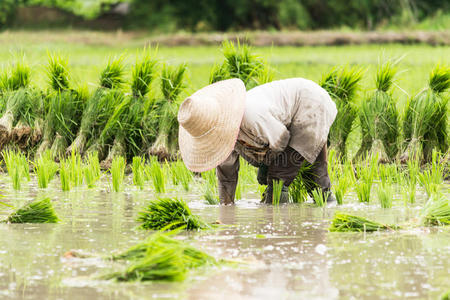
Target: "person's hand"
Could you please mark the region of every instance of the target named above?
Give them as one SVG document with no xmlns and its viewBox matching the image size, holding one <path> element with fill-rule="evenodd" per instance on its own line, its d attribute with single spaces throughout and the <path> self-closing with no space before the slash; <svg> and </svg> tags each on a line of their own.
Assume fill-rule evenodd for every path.
<svg viewBox="0 0 450 300">
<path fill-rule="evenodd" d="M 258 183 L 261 185 L 265 185 L 269 184 L 267 182 L 268 166 L 262 163 L 258 169 L 257 178 Z"/>
</svg>

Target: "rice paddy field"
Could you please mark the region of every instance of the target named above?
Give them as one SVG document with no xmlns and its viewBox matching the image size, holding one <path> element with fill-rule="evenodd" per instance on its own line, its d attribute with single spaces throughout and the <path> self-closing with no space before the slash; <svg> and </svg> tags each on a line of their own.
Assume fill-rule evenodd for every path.
<svg viewBox="0 0 450 300">
<path fill-rule="evenodd" d="M 226 47 L 158 47 L 156 57 L 154 45 L 151 56 L 157 58 L 161 75 L 152 75 L 153 65 L 141 54 L 146 41 L 115 38 L 111 42 L 106 35 L 83 40 L 66 37 L 63 42 L 48 33 L 0 33 L 0 70 L 7 69 L 18 57 L 30 67 L 30 86 L 45 92 L 54 88 L 58 97 L 49 92 L 46 96 L 44 124 L 55 124 L 54 141 L 46 140 L 49 130 L 44 126 L 43 140 L 25 149 L 17 146 L 14 140 L 2 141 L 0 187 L 0 299 L 7 299 L 335 299 L 447 299 L 450 288 L 450 192 L 448 147 L 427 128 L 427 138 L 437 140 L 435 149 L 428 148 L 419 129 L 409 129 L 404 120 L 411 103 L 442 102 L 445 109 L 433 111 L 436 128 L 448 115 L 448 90 L 441 92 L 442 86 L 449 85 L 448 71 L 450 48 L 421 45 L 382 45 L 326 47 L 277 47 L 251 48 L 273 69 L 273 79 L 305 76 L 336 92 L 335 101 L 351 98 L 357 110 L 350 132 L 337 128 L 330 139 L 329 172 L 338 204 L 330 207 L 316 194 L 308 195 L 300 176 L 290 188 L 291 203 L 280 205 L 259 204 L 264 187 L 257 184 L 256 169 L 242 161 L 235 206 L 218 206 L 217 181 L 214 170 L 199 174 L 191 173 L 180 160 L 161 161 L 161 149 L 133 135 L 135 127 L 118 129 L 106 118 L 101 129 L 83 123 L 88 111 L 96 111 L 94 123 L 99 124 L 102 110 L 88 104 L 90 99 L 119 99 L 110 115 L 121 114 L 122 103 L 130 117 L 134 106 L 126 106 L 127 99 L 159 98 L 180 101 L 218 76 Z M 387 136 L 375 133 L 362 112 L 374 110 L 379 106 L 364 108 L 373 98 L 396 110 L 396 148 L 389 144 Z M 74 110 L 79 100 L 84 104 L 78 115 L 59 110 L 60 115 L 80 122 L 67 122 L 61 127 L 61 117 L 49 123 L 51 109 L 60 107 L 55 99 L 71 99 Z M 126 87 L 124 95 L 101 90 L 119 83 Z M 62 134 L 71 126 L 75 127 L 63 147 L 58 149 Z M 174 120 L 168 118 L 152 124 L 161 132 Z M 120 55 L 124 71 L 113 77 L 114 63 Z M 180 89 L 164 85 L 160 77 L 183 83 Z M 86 93 L 63 91 L 66 86 L 76 89 L 79 84 L 88 86 Z M 344 78 L 355 79 L 358 85 L 337 86 Z M 130 135 L 144 148 L 144 152 L 129 145 Z M 100 138 L 88 143 L 82 129 Z M 139 84 L 136 77 L 149 82 L 156 78 L 149 89 Z M 107 139 L 109 152 L 102 153 L 100 144 Z M 117 138 L 127 146 L 126 151 L 115 147 Z M 430 74 L 439 79 L 428 89 Z M 8 101 L 2 100 L 3 123 Z M 82 141 L 86 142 L 84 155 L 78 153 Z M 448 121 L 444 121 L 440 132 L 448 132 Z M 420 158 L 411 149 L 419 144 Z M 141 124 L 128 119 L 119 124 Z M 65 68 L 71 71 L 65 82 Z M 344 146 L 338 143 L 343 138 L 348 139 Z M 119 134 L 126 129 L 128 134 L 125 138 Z M 370 147 L 364 149 L 365 141 L 370 141 Z M 396 61 L 395 67 L 384 62 Z M 160 139 L 157 131 L 153 143 Z"/>
</svg>

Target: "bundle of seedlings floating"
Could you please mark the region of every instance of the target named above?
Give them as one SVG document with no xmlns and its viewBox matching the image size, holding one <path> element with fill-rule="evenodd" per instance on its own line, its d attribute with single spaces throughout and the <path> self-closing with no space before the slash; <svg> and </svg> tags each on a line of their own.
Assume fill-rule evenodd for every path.
<svg viewBox="0 0 450 300">
<path fill-rule="evenodd" d="M 114 260 L 126 260 L 130 264 L 121 272 L 116 272 L 102 276 L 102 279 L 122 281 L 181 281 L 185 279 L 188 271 L 197 268 L 208 265 L 214 265 L 218 263 L 214 258 L 202 251 L 197 249 L 186 243 L 175 239 L 171 237 L 172 233 L 164 233 L 158 232 L 151 236 L 145 241 L 132 247 L 126 251 L 111 258 Z"/>
<path fill-rule="evenodd" d="M 385 163 L 393 160 L 399 151 L 398 142 L 400 124 L 398 112 L 396 106 L 396 101 L 389 90 L 392 85 L 396 70 L 395 66 L 392 62 L 388 62 L 383 65 L 378 67 L 376 78 L 376 91 L 362 102 L 359 113 L 360 124 L 362 133 L 362 140 L 360 148 L 354 158 L 358 159 L 367 155 L 371 155 L 378 154 L 379 163 Z"/>
<path fill-rule="evenodd" d="M 23 206 L 12 213 L 4 220 L 1 222 L 8 223 L 58 223 L 59 219 L 56 214 L 49 198 L 45 198 L 38 201 L 33 201 Z"/>
<path fill-rule="evenodd" d="M 122 156 L 131 160 L 134 156 L 142 154 L 141 152 L 144 145 L 144 139 L 142 129 L 142 122 L 151 103 L 151 99 L 147 95 L 150 91 L 152 83 L 156 76 L 157 68 L 157 61 L 151 57 L 151 53 L 146 51 L 141 59 L 137 61 L 132 70 L 131 95 L 123 99 L 122 103 L 118 105 L 104 127 L 96 144 L 101 149 L 112 142 L 112 145 L 105 160 L 102 161 L 101 166 L 104 169 L 109 169 L 115 156 Z"/>
<path fill-rule="evenodd" d="M 355 96 L 359 83 L 362 78 L 363 73 L 361 69 L 355 67 L 351 68 L 333 69 L 322 78 L 320 84 L 330 95 L 335 102 L 338 112 L 335 120 L 330 129 L 329 136 L 329 140 L 330 148 L 334 148 L 338 157 L 345 160 L 347 156 L 346 145 L 348 137 L 353 127 L 358 111 L 354 101 Z"/>
<path fill-rule="evenodd" d="M 178 126 L 177 115 L 180 102 L 179 96 L 186 89 L 185 78 L 187 68 L 186 64 L 182 64 L 177 67 L 165 65 L 162 70 L 161 77 L 161 90 L 163 97 L 154 101 L 151 110 L 151 115 L 157 123 L 155 127 L 157 131 L 157 135 L 156 139 L 148 151 L 149 156 L 157 156 L 162 161 L 175 159 L 178 147 Z"/>
<path fill-rule="evenodd" d="M 0 88 L 2 92 L 3 103 L 2 116 L 0 119 L 0 149 L 12 140 L 16 142 L 21 149 L 26 149 L 32 135 L 32 128 L 37 117 L 42 110 L 42 94 L 29 86 L 30 80 L 30 69 L 23 61 L 19 61 L 12 69 L 6 70 L 0 77 Z"/>
<path fill-rule="evenodd" d="M 336 212 L 329 228 L 329 232 L 368 232 L 390 230 L 395 230 L 400 228 L 395 225 L 390 225 L 384 224 L 367 219 L 363 217 L 348 214 L 340 212 Z"/>
<path fill-rule="evenodd" d="M 408 101 L 403 123 L 403 128 L 406 144 L 406 151 L 402 154 L 401 159 L 405 163 L 410 156 L 423 162 L 430 161 L 432 156 L 432 150 L 436 148 L 443 153 L 446 153 L 448 149 L 448 126 L 447 122 L 448 112 L 448 104 L 449 98 L 446 92 L 450 85 L 450 67 L 437 65 L 433 70 L 430 75 L 428 86 L 427 88 Z"/>
<path fill-rule="evenodd" d="M 44 127 L 44 133 L 42 141 L 35 155 L 40 156 L 50 148 L 53 159 L 59 160 L 65 154 L 65 150 L 73 141 L 81 120 L 84 104 L 87 98 L 87 91 L 82 88 L 75 90 L 70 87 L 68 67 L 68 59 L 56 55 L 49 55 L 49 62 L 47 68 L 48 81 L 51 88 L 46 99 L 46 112 Z"/>
<path fill-rule="evenodd" d="M 212 227 L 197 216 L 192 213 L 185 201 L 175 198 L 158 198 L 158 199 L 151 201 L 147 208 L 140 212 L 137 221 L 142 222 L 141 228 L 153 230 L 168 229 L 166 230 L 175 229 L 180 227 L 184 227 L 188 230 L 198 230 Z"/>
<path fill-rule="evenodd" d="M 124 82 L 124 74 L 123 57 L 109 60 L 107 65 L 100 75 L 100 85 L 91 97 L 87 98 L 81 118 L 81 123 L 76 137 L 70 146 L 66 149 L 66 155 L 75 152 L 82 154 L 92 145 L 98 145 L 96 142 L 107 122 L 114 112 L 115 108 L 123 102 L 124 96 L 123 91 L 120 89 Z M 102 160 L 106 154 L 104 150 L 100 147 L 91 147 L 89 152 L 97 152 Z"/>
<path fill-rule="evenodd" d="M 223 80 L 234 78 L 238 78 L 243 81 L 247 89 L 250 89 L 258 85 L 272 81 L 274 74 L 272 69 L 267 62 L 258 55 L 253 53 L 251 48 L 246 44 L 240 44 L 239 39 L 237 42 L 237 46 L 231 41 L 226 40 L 222 44 L 222 51 L 225 58 L 224 62 L 221 64 L 216 64 L 211 71 L 209 82 L 212 83 Z"/>
</svg>

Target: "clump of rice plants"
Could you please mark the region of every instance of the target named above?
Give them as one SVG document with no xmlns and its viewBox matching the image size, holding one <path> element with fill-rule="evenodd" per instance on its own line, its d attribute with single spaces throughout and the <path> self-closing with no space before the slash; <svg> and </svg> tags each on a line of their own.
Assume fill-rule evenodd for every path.
<svg viewBox="0 0 450 300">
<path fill-rule="evenodd" d="M 185 191 L 189 191 L 189 186 L 193 179 L 193 174 L 185 165 L 182 160 L 178 160 L 171 164 L 171 172 L 174 184 L 177 185 L 181 185 L 184 189 Z"/>
<path fill-rule="evenodd" d="M 8 149 L 3 151 L 2 155 L 5 162 L 8 173 L 13 183 L 13 187 L 16 191 L 21 189 L 21 182 L 23 178 L 30 179 L 29 171 L 29 167 L 27 159 L 23 153 Z"/>
<path fill-rule="evenodd" d="M 12 213 L 8 217 L 4 222 L 9 223 L 58 223 L 59 219 L 56 214 L 49 198 L 45 198 L 37 201 L 33 201 L 23 206 Z"/>
<path fill-rule="evenodd" d="M 355 188 L 359 201 L 367 203 L 370 201 L 371 190 L 374 179 L 377 172 L 377 167 L 378 155 L 373 155 L 370 157 L 368 157 L 363 161 L 357 164 L 357 170 L 358 180 L 357 184 Z"/>
<path fill-rule="evenodd" d="M 224 62 L 221 64 L 216 64 L 211 71 L 209 82 L 211 83 L 232 78 L 238 78 L 243 81 L 247 89 L 250 89 L 258 85 L 272 81 L 274 76 L 273 71 L 267 62 L 258 55 L 253 53 L 251 47 L 246 44 L 241 44 L 238 40 L 236 45 L 231 41 L 226 40 L 222 44 L 222 51 L 225 58 Z"/>
<path fill-rule="evenodd" d="M 73 187 L 80 186 L 82 185 L 83 181 L 83 171 L 82 160 L 81 155 L 75 152 L 72 152 L 70 156 L 67 159 L 69 164 L 70 180 L 71 183 Z"/>
<path fill-rule="evenodd" d="M 142 222 L 141 228 L 145 229 L 158 230 L 163 229 L 170 230 L 185 226 L 186 230 L 197 230 L 211 228 L 208 224 L 192 213 L 185 201 L 177 198 L 172 199 L 170 198 L 158 198 L 158 199 L 151 201 L 147 207 L 142 211 L 139 214 L 137 221 Z"/>
<path fill-rule="evenodd" d="M 61 187 L 62 191 L 70 191 L 72 186 L 71 179 L 70 165 L 71 165 L 69 160 L 67 159 L 62 159 L 60 162 L 59 174 L 60 178 Z"/>
<path fill-rule="evenodd" d="M 426 226 L 435 226 L 450 225 L 450 202 L 449 198 L 444 195 L 436 193 L 431 196 L 426 203 L 421 213 L 421 219 L 422 223 Z"/>
<path fill-rule="evenodd" d="M 415 156 L 421 161 L 430 161 L 432 156 L 432 151 L 435 147 L 444 154 L 448 149 L 448 98 L 445 93 L 450 86 L 450 67 L 437 65 L 431 72 L 428 87 L 419 93 L 408 101 L 406 111 L 403 122 L 403 128 L 406 144 L 406 150 L 401 157 L 401 161 L 407 161 L 410 156 Z"/>
<path fill-rule="evenodd" d="M 146 174 L 148 178 L 151 178 L 154 187 L 156 192 L 159 193 L 165 193 L 166 189 L 166 178 L 165 173 L 159 162 L 157 157 L 154 156 L 150 157 L 150 163 L 145 169 Z"/>
<path fill-rule="evenodd" d="M 324 207 L 326 204 L 328 197 L 329 192 L 323 192 L 322 189 L 318 188 L 312 190 L 311 195 L 312 193 L 312 197 L 315 203 L 318 207 Z"/>
<path fill-rule="evenodd" d="M 133 177 L 133 184 L 140 188 L 141 190 L 144 188 L 145 176 L 144 172 L 145 166 L 144 168 L 145 163 L 145 159 L 140 157 L 141 156 L 135 156 L 137 157 L 133 157 L 132 166 L 131 165 Z"/>
<path fill-rule="evenodd" d="M 59 168 L 57 164 L 53 159 L 52 153 L 48 150 L 42 154 L 36 161 L 34 165 L 34 169 L 37 176 L 39 188 L 47 188 L 50 181 L 53 179 Z"/>
<path fill-rule="evenodd" d="M 393 62 L 390 61 L 378 67 L 376 78 L 376 91 L 365 100 L 363 101 L 359 111 L 359 116 L 362 133 L 362 139 L 361 146 L 356 155 L 356 158 L 367 155 L 372 155 L 377 154 L 380 162 L 385 162 L 392 161 L 397 154 L 399 149 L 398 145 L 399 129 L 399 115 L 396 106 L 396 102 L 389 91 L 392 85 L 397 70 L 396 69 Z"/>
<path fill-rule="evenodd" d="M 110 172 L 112 176 L 112 183 L 113 189 L 116 193 L 122 190 L 126 164 L 125 159 L 124 157 L 118 156 L 120 157 L 115 157 L 112 162 Z"/>
<path fill-rule="evenodd" d="M 100 85 L 91 97 L 86 100 L 81 118 L 80 126 L 76 137 L 70 146 L 66 150 L 67 153 L 75 152 L 83 154 L 86 149 L 97 140 L 109 118 L 110 118 L 116 108 L 123 100 L 124 96 L 121 88 L 124 82 L 124 72 L 123 57 L 110 59 L 100 75 Z M 99 156 L 104 155 L 99 150 L 94 148 L 91 152 L 99 151 Z"/>
<path fill-rule="evenodd" d="M 438 192 L 441 185 L 443 183 L 444 165 L 440 163 L 440 157 L 439 153 L 435 150 L 433 150 L 432 155 L 432 161 L 431 168 L 427 169 L 422 172 L 417 174 L 419 182 L 424 188 L 428 196 L 431 197 L 431 195 Z"/>
<path fill-rule="evenodd" d="M 178 109 L 180 104 L 179 97 L 186 88 L 185 80 L 187 68 L 187 64 L 182 64 L 176 67 L 165 65 L 162 70 L 161 77 L 161 90 L 163 98 L 155 100 L 152 110 L 152 115 L 154 115 L 157 120 L 157 131 L 158 133 L 156 139 L 149 150 L 149 155 L 158 157 L 161 161 L 173 159 L 177 150 L 178 136 L 178 124 L 177 117 Z"/>
<path fill-rule="evenodd" d="M 122 156 L 129 158 L 142 154 L 142 149 L 147 145 L 147 139 L 151 139 L 153 135 L 148 133 L 143 125 L 145 119 L 152 117 L 148 110 L 152 103 L 153 99 L 147 96 L 151 90 L 151 86 L 156 76 L 158 64 L 157 60 L 153 58 L 153 53 L 149 50 L 145 49 L 142 55 L 136 62 L 132 69 L 131 90 L 131 95 L 127 95 L 119 105 L 117 106 L 104 127 L 97 142 L 93 143 L 95 147 L 104 148 L 108 144 L 112 144 L 107 157 L 102 161 L 101 165 L 105 168 L 109 168 L 114 156 Z"/>
<path fill-rule="evenodd" d="M 95 187 L 95 183 L 100 179 L 101 175 L 100 163 L 99 162 L 98 155 L 95 151 L 94 153 L 88 153 L 87 158 L 86 156 L 84 167 L 83 165 L 83 170 L 84 180 L 88 188 L 93 188 Z"/>
<path fill-rule="evenodd" d="M 382 208 L 391 208 L 392 206 L 393 195 L 394 193 L 392 187 L 389 183 L 382 183 L 378 188 L 377 193 L 379 201 Z"/>
<path fill-rule="evenodd" d="M 332 69 L 328 74 L 323 76 L 320 84 L 330 95 L 334 101 L 335 101 L 338 113 L 334 122 L 330 129 L 329 136 L 330 149 L 333 148 L 336 150 L 337 156 L 344 160 L 347 158 L 347 152 L 346 145 L 348 137 L 353 127 L 353 125 L 358 113 L 354 101 L 355 96 L 359 83 L 362 78 L 363 73 L 361 69 L 355 67 L 353 68 Z"/>
<path fill-rule="evenodd" d="M 395 230 L 400 228 L 395 225 L 389 225 L 380 223 L 364 218 L 365 217 L 356 216 L 340 212 L 336 212 L 329 228 L 329 232 L 368 232 L 388 230 Z"/>
<path fill-rule="evenodd" d="M 218 180 L 216 175 L 216 171 L 215 169 L 211 169 L 211 170 L 204 172 L 200 173 L 204 181 L 203 190 L 203 197 L 208 204 L 213 205 L 219 204 L 219 196 L 217 191 L 218 189 Z"/>
<path fill-rule="evenodd" d="M 22 59 L 15 62 L 13 67 L 5 69 L 4 73 L 0 75 L 0 90 L 8 90 L 12 91 L 27 87 L 30 82 L 30 69 L 28 65 L 27 65 L 22 56 Z"/>
<path fill-rule="evenodd" d="M 340 168 L 340 175 L 336 182 L 332 182 L 332 187 L 334 191 L 334 194 L 336 198 L 336 201 L 338 205 L 342 205 L 344 197 L 355 181 L 354 176 L 353 166 L 351 162 L 350 161 L 346 161 L 344 165 Z"/>
<path fill-rule="evenodd" d="M 290 200 L 294 203 L 302 203 L 306 201 L 309 193 L 318 186 L 314 181 L 314 175 L 312 172 L 312 165 L 308 163 L 303 163 L 300 167 L 300 169 L 296 177 L 289 187 L 289 194 Z"/>
<path fill-rule="evenodd" d="M 284 186 L 284 181 L 282 180 L 273 180 L 273 187 L 272 200 L 272 204 L 275 205 L 279 205 L 282 192 L 283 184 Z"/>
<path fill-rule="evenodd" d="M 65 154 L 65 150 L 75 137 L 80 122 L 86 95 L 84 89 L 75 90 L 70 87 L 68 67 L 68 60 L 58 55 L 49 55 L 49 61 L 47 69 L 48 79 L 49 84 L 52 89 L 46 100 L 46 113 L 44 126 L 43 139 L 37 151 L 37 157 L 47 150 L 50 148 L 54 159 L 59 159 Z"/>
</svg>

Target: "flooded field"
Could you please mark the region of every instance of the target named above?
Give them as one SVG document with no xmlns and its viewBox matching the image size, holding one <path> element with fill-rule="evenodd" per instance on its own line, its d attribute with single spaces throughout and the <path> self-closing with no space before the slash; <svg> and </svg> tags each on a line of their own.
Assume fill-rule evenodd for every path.
<svg viewBox="0 0 450 300">
<path fill-rule="evenodd" d="M 148 186 L 142 191 L 131 184 L 131 178 L 127 177 L 125 191 L 116 193 L 111 191 L 109 179 L 105 177 L 95 189 L 81 187 L 61 193 L 58 180 L 54 180 L 47 190 L 38 189 L 35 177 L 19 192 L 12 190 L 10 178 L 1 174 L 0 185 L 5 202 L 17 206 L 42 194 L 51 197 L 56 211 L 61 220 L 60 224 L 0 224 L 0 299 L 142 299 L 146 298 L 177 299 L 436 299 L 450 288 L 450 227 L 404 229 L 396 232 L 358 233 L 329 233 L 327 229 L 336 207 L 318 208 L 309 203 L 284 205 L 277 207 L 260 205 L 256 186 L 247 188 L 250 192 L 234 206 L 205 205 L 198 183 L 188 195 L 173 186 L 167 195 L 183 197 L 195 213 L 210 222 L 219 221 L 226 225 L 214 230 L 181 234 L 177 237 L 186 240 L 217 258 L 233 259 L 242 262 L 237 266 L 225 266 L 192 272 L 183 283 L 120 283 L 98 280 L 98 276 L 116 267 L 112 262 L 101 258 L 125 249 L 143 240 L 150 232 L 137 229 L 136 215 L 155 196 Z M 417 203 L 406 206 L 398 199 L 392 209 L 381 209 L 378 202 L 374 201 L 370 205 L 358 203 L 353 192 L 348 195 L 339 210 L 369 217 L 387 223 L 401 223 L 417 217 L 425 199 L 423 190 L 418 189 Z M 74 258 L 65 254 L 71 250 L 95 256 L 87 258 Z M 0 213 L 3 219 L 10 210 L 2 207 Z M 449 182 L 444 185 L 444 192 L 448 196 Z"/>
</svg>

